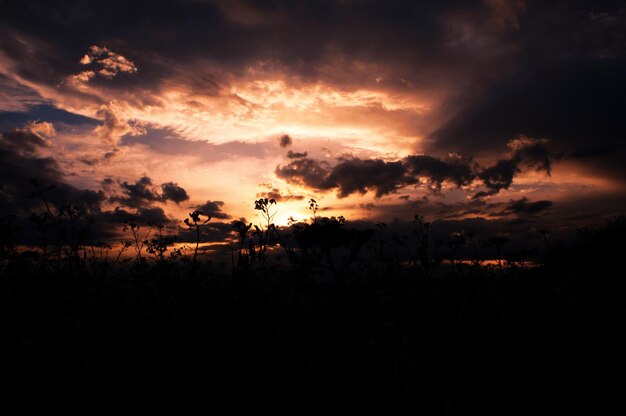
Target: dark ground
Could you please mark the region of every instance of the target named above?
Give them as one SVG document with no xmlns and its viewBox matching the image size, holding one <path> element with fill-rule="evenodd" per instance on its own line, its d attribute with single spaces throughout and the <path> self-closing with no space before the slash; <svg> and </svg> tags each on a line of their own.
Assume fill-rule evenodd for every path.
<svg viewBox="0 0 626 416">
<path fill-rule="evenodd" d="M 575 245 L 554 249 L 544 255 L 543 266 L 530 269 L 461 267 L 427 276 L 411 268 L 398 272 L 350 272 L 341 281 L 313 279 L 306 270 L 265 270 L 222 276 L 185 264 L 132 267 L 105 271 L 82 264 L 66 264 L 56 271 L 52 265 L 18 258 L 5 262 L 0 281 L 0 306 L 2 406 L 30 410 L 88 414 L 148 413 L 195 414 L 385 414 L 396 415 L 469 414 L 470 410 L 488 414 L 569 413 L 582 410 L 596 415 L 626 412 L 626 344 L 624 340 L 626 300 L 623 229 L 606 229 L 591 234 Z"/>
</svg>

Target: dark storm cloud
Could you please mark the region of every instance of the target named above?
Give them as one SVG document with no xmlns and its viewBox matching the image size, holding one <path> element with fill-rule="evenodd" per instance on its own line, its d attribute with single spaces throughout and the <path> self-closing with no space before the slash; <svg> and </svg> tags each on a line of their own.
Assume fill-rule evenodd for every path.
<svg viewBox="0 0 626 416">
<path fill-rule="evenodd" d="M 18 64 L 12 69 L 15 74 L 29 81 L 49 85 L 60 84 L 72 68 L 72 62 L 76 60 L 71 58 L 71 51 L 62 44 L 50 45 L 41 39 L 51 39 L 45 36 L 33 39 L 22 35 L 21 28 L 13 27 L 5 23 L 0 30 L 0 50 L 7 57 Z M 2 16 L 6 19 L 6 14 L 0 12 Z M 7 7 L 5 2 L 0 7 Z"/>
<path fill-rule="evenodd" d="M 295 82 L 324 82 L 350 90 L 365 86 L 394 91 L 416 91 L 450 87 L 453 91 L 440 110 L 451 118 L 428 136 L 430 151 L 493 153 L 501 149 L 505 141 L 520 134 L 548 138 L 568 151 L 592 153 L 608 146 L 622 146 L 624 126 L 620 103 L 626 92 L 626 65 L 624 39 L 626 32 L 626 9 L 620 1 L 525 2 L 476 1 L 472 2 L 356 1 L 278 1 L 267 3 L 252 1 L 164 1 L 160 2 L 74 1 L 59 3 L 8 1 L 0 4 L 0 18 L 4 28 L 0 49 L 13 61 L 15 72 L 25 79 L 60 88 L 67 76 L 85 69 L 78 61 L 93 45 L 102 45 L 132 59 L 140 71 L 126 77 L 118 76 L 113 84 L 106 79 L 92 80 L 109 89 L 156 91 L 164 80 L 174 76 L 191 91 L 214 96 L 229 79 L 225 74 L 240 74 L 242 69 L 262 61 L 268 71 L 276 71 Z M 196 63 L 210 61 L 217 70 L 208 72 Z M 606 159 L 614 167 L 623 161 L 621 156 Z M 146 94 L 133 94 L 135 100 L 150 100 Z M 68 94 L 85 94 L 63 90 Z"/>
<path fill-rule="evenodd" d="M 143 176 L 134 183 L 123 182 L 119 185 L 124 196 L 112 196 L 109 201 L 120 203 L 128 207 L 135 208 L 141 208 L 149 205 L 155 202 L 164 202 L 171 201 L 177 204 L 190 199 L 187 193 L 183 188 L 172 182 L 160 184 L 161 192 L 159 193 L 157 188 L 149 177 Z"/>
<path fill-rule="evenodd" d="M 619 109 L 622 98 L 626 92 L 626 82 L 621 75 L 626 69 L 626 61 L 605 60 L 591 63 L 567 60 L 560 68 L 543 69 L 537 73 L 525 73 L 511 79 L 506 79 L 479 95 L 471 98 L 467 104 L 467 108 L 431 136 L 434 146 L 441 146 L 458 151 L 470 149 L 487 150 L 502 143 L 503 139 L 520 134 L 549 138 L 570 148 L 586 148 L 595 139 L 597 148 L 616 143 L 623 139 L 624 119 Z"/>
<path fill-rule="evenodd" d="M 265 192 L 257 193 L 256 198 L 264 198 L 273 199 L 278 202 L 281 201 L 285 201 L 304 200 L 305 196 L 304 195 L 288 193 L 283 193 L 280 189 L 271 187 Z"/>
<path fill-rule="evenodd" d="M 214 201 L 208 200 L 202 205 L 197 207 L 196 209 L 206 215 L 210 215 L 212 218 L 221 219 L 229 219 L 232 217 L 221 209 L 226 204 L 222 201 Z"/>
<path fill-rule="evenodd" d="M 527 222 L 539 220 L 541 215 L 547 212 L 554 206 L 554 202 L 547 200 L 532 201 L 525 197 L 516 200 L 513 199 L 508 202 L 501 202 L 489 203 L 481 199 L 474 199 L 466 201 L 461 201 L 451 204 L 440 202 L 425 201 L 420 205 L 413 206 L 422 214 L 428 217 L 432 217 L 444 220 L 451 220 L 472 217 L 491 218 L 504 218 L 504 217 L 518 221 L 523 220 Z"/>
<path fill-rule="evenodd" d="M 103 190 L 79 189 L 66 183 L 66 179 L 55 159 L 39 156 L 39 151 L 47 145 L 39 136 L 25 128 L 0 135 L 0 216 L 14 215 L 19 229 L 17 242 L 21 244 L 37 244 L 33 230 L 33 226 L 28 220 L 31 213 L 44 213 L 49 208 L 53 215 L 57 215 L 65 206 L 71 205 L 75 207 L 81 217 L 79 226 L 90 230 L 90 239 L 114 242 L 122 236 L 122 228 L 125 221 L 131 219 L 145 226 L 151 222 L 169 225 L 173 223 L 162 208 L 153 206 L 154 202 L 170 200 L 177 203 L 190 199 L 184 189 L 172 182 L 167 182 L 158 187 L 153 187 L 150 178 L 144 177 L 132 184 L 125 182 L 119 185 L 112 179 L 108 177 L 101 182 L 102 188 L 107 192 L 115 190 L 119 186 L 126 192 L 123 198 L 108 198 Z M 133 209 L 117 208 L 111 211 L 103 210 L 103 205 L 108 199 L 112 199 Z M 56 220 L 63 223 L 64 217 Z M 91 221 L 87 227 L 86 219 Z"/>
<path fill-rule="evenodd" d="M 521 137 L 508 142 L 510 152 L 506 159 L 498 160 L 493 166 L 482 168 L 470 158 L 457 155 L 452 155 L 444 159 L 426 155 L 412 155 L 397 161 L 386 161 L 379 159 L 339 158 L 337 164 L 331 167 L 326 163 L 305 157 L 293 159 L 286 165 L 277 167 L 274 174 L 289 182 L 320 190 L 338 189 L 338 197 L 343 198 L 354 193 L 363 194 L 372 190 L 377 198 L 392 193 L 405 186 L 419 184 L 419 178 L 426 178 L 432 191 L 439 191 L 445 182 L 461 187 L 471 185 L 476 179 L 480 180 L 487 189 L 476 193 L 474 199 L 497 194 L 500 190 L 510 188 L 515 176 L 525 168 L 544 172 L 549 175 L 552 168 L 552 161 L 559 156 L 547 149 L 547 141 L 525 137 Z"/>
<path fill-rule="evenodd" d="M 599 111 L 606 101 L 614 103 L 625 83 L 619 77 L 624 48 L 624 7 L 617 1 L 531 2 L 474 1 L 461 3 L 453 1 L 419 2 L 403 0 L 385 2 L 375 1 L 186 1 L 71 1 L 56 3 L 14 0 L 1 2 L 0 21 L 12 37 L 0 46 L 19 66 L 18 71 L 26 78 L 54 85 L 82 67 L 77 61 L 93 45 L 104 45 L 132 59 L 139 69 L 138 73 L 115 84 L 100 80 L 110 88 L 151 87 L 180 70 L 174 63 L 216 62 L 226 71 L 236 71 L 264 60 L 300 80 L 323 81 L 353 89 L 376 78 L 368 64 L 357 70 L 350 67 L 350 62 L 364 62 L 394 76 L 384 77 L 379 86 L 393 90 L 429 88 L 434 85 L 470 86 L 471 93 L 455 92 L 457 99 L 449 101 L 450 109 L 460 110 L 455 118 L 432 137 L 452 145 L 478 136 L 480 146 L 522 133 L 549 138 L 562 131 L 583 133 L 591 128 L 590 120 L 606 121 L 608 131 L 615 132 L 616 110 Z M 219 89 L 220 77 L 210 73 L 204 86 L 213 85 L 212 91 Z M 53 48 L 44 48 L 22 40 L 25 36 L 29 39 L 45 39 Z M 586 102 L 584 106 L 575 105 L 582 99 Z"/>
<path fill-rule="evenodd" d="M 550 176 L 552 167 L 552 161 L 560 157 L 560 155 L 550 151 L 547 147 L 547 140 L 543 139 L 535 139 L 523 136 L 508 143 L 508 145 L 512 150 L 511 159 L 524 164 L 539 171 L 543 171 Z"/>
<path fill-rule="evenodd" d="M 189 199 L 189 197 L 185 189 L 172 182 L 168 182 L 161 185 L 162 192 L 161 196 L 161 200 L 166 201 L 170 201 L 174 202 L 178 204 Z"/>
<path fill-rule="evenodd" d="M 40 137 L 31 132 L 21 130 L 3 134 L 0 138 L 0 218 L 9 215 L 14 216 L 18 231 L 16 237 L 16 244 L 36 244 L 34 225 L 30 224 L 28 219 L 31 214 L 37 214 L 49 211 L 56 216 L 65 207 L 71 204 L 83 216 L 98 216 L 101 212 L 101 207 L 106 198 L 104 192 L 85 189 L 79 189 L 66 183 L 56 160 L 50 157 L 41 157 L 38 152 L 45 145 Z M 66 217 L 57 220 L 62 224 Z"/>
<path fill-rule="evenodd" d="M 509 188 L 513 182 L 514 177 L 520 172 L 522 166 L 545 172 L 547 175 L 551 175 L 552 165 L 552 161 L 560 157 L 560 155 L 550 151 L 546 146 L 547 140 L 535 139 L 525 137 L 521 137 L 507 143 L 511 151 L 508 158 L 498 160 L 494 165 L 484 169 L 477 175 L 487 189 L 474 194 L 474 198 L 479 198 L 491 195 L 497 194 L 500 190 Z"/>
<path fill-rule="evenodd" d="M 293 142 L 292 138 L 288 135 L 282 135 L 278 140 L 280 147 L 282 147 L 284 148 L 292 144 Z"/>
<path fill-rule="evenodd" d="M 235 230 L 233 226 L 234 222 L 223 222 L 210 220 L 211 221 L 201 228 L 201 237 L 202 243 L 213 243 L 226 242 L 234 236 Z M 177 236 L 176 241 L 180 243 L 186 242 L 189 243 L 195 243 L 197 238 L 196 231 L 180 227 L 177 230 Z"/>
<path fill-rule="evenodd" d="M 161 207 L 144 207 L 131 211 L 118 207 L 113 210 L 100 212 L 96 217 L 97 222 L 104 228 L 117 225 L 118 227 L 111 231 L 110 235 L 119 235 L 119 232 L 122 231 L 123 226 L 128 220 L 132 220 L 140 225 L 145 226 L 151 223 L 167 225 L 172 223 L 174 221 L 169 218 Z"/>
<path fill-rule="evenodd" d="M 308 156 L 308 152 L 294 152 L 290 150 L 287 154 L 287 158 L 292 159 L 305 158 Z"/>
<path fill-rule="evenodd" d="M 121 197 L 111 197 L 111 202 L 118 202 L 130 207 L 140 207 L 159 200 L 159 197 L 154 188 L 151 178 L 145 176 L 138 179 L 133 185 L 126 182 L 121 183 L 120 187 L 125 196 Z"/>
<path fill-rule="evenodd" d="M 328 173 L 328 167 L 326 162 L 319 162 L 313 159 L 307 158 L 298 158 L 283 166 L 278 166 L 275 172 L 278 177 L 286 180 L 289 182 L 316 189 L 326 190 L 333 187 L 328 185 L 325 180 Z"/>
<path fill-rule="evenodd" d="M 514 159 L 498 160 L 496 164 L 483 170 L 478 176 L 488 189 L 485 191 L 480 191 L 474 195 L 474 198 L 480 198 L 498 193 L 500 190 L 509 188 L 513 182 L 514 177 L 519 171 L 518 164 Z"/>
<path fill-rule="evenodd" d="M 145 235 L 147 228 L 150 224 L 157 224 L 172 227 L 173 222 L 160 207 L 144 207 L 129 211 L 119 207 L 112 210 L 90 212 L 89 217 L 92 221 L 90 228 L 90 238 L 94 241 L 100 241 L 111 244 L 115 244 L 124 240 L 128 240 L 129 234 L 123 230 L 127 221 L 132 221 L 140 226 L 140 235 Z"/>
<path fill-rule="evenodd" d="M 71 203 L 85 211 L 97 210 L 105 198 L 104 193 L 87 190 L 80 190 L 64 183 L 63 176 L 55 158 L 38 156 L 37 149 L 46 146 L 41 137 L 27 130 L 18 130 L 1 135 L 0 140 L 0 211 L 4 214 L 29 212 L 36 208 L 43 208 L 41 199 L 34 195 L 36 189 L 32 182 L 35 177 L 42 189 L 46 189 L 47 199 L 52 206 L 58 208 L 66 204 Z"/>
<path fill-rule="evenodd" d="M 374 191 L 376 197 L 380 197 L 386 194 L 394 192 L 401 186 L 412 181 L 406 177 L 406 170 L 404 165 L 400 162 L 386 162 L 382 160 L 363 160 L 355 158 L 340 161 L 332 170 L 325 180 L 325 187 L 339 188 L 339 197 L 346 197 L 353 193 L 358 193 L 363 194 L 370 190 Z"/>
<path fill-rule="evenodd" d="M 446 160 L 442 160 L 426 155 L 414 155 L 406 158 L 405 160 L 409 173 L 416 176 L 423 176 L 428 177 L 435 189 L 441 189 L 443 181 L 448 181 L 460 186 L 468 185 L 475 179 L 474 166 L 471 159 L 460 157 L 450 157 Z"/>
<path fill-rule="evenodd" d="M 18 82 L 12 80 L 3 74 L 0 74 L 0 111 L 9 112 L 21 112 L 25 111 L 30 107 L 42 104 L 45 101 L 41 95 L 32 89 Z M 0 128 L 6 128 L 2 126 L 2 117 L 0 114 Z M 21 124 L 28 120 L 23 120 Z"/>
<path fill-rule="evenodd" d="M 518 200 L 513 200 L 507 205 L 506 209 L 512 213 L 517 214 L 526 214 L 533 215 L 544 211 L 548 209 L 553 206 L 553 202 L 548 200 L 542 200 L 534 202 L 531 202 L 525 197 Z"/>
<path fill-rule="evenodd" d="M 37 134 L 27 129 L 16 129 L 16 130 L 2 134 L 3 145 L 17 152 L 23 152 L 27 154 L 33 154 L 39 147 L 47 147 L 48 145 L 44 138 Z"/>
<path fill-rule="evenodd" d="M 101 78 L 90 81 L 108 88 L 153 88 L 164 79 L 178 75 L 182 64 L 193 68 L 197 62 L 213 62 L 226 72 L 239 71 L 248 66 L 263 62 L 305 82 L 321 81 L 354 89 L 367 80 L 372 84 L 377 76 L 365 67 L 352 67 L 349 61 L 362 61 L 379 68 L 386 74 L 394 74 L 383 81 L 385 87 L 398 90 L 406 89 L 407 85 L 419 89 L 448 84 L 455 75 L 474 74 L 469 68 L 478 68 L 500 55 L 499 48 L 492 48 L 489 54 L 479 54 L 463 46 L 450 47 L 464 35 L 452 26 L 443 28 L 441 22 L 450 12 L 469 16 L 481 23 L 488 23 L 491 18 L 490 9 L 478 1 L 460 6 L 454 1 L 416 2 L 407 0 L 390 2 L 366 1 L 351 2 L 326 0 L 316 1 L 277 1 L 268 3 L 253 1 L 159 1 L 88 1 L 75 0 L 57 4 L 31 1 L 7 1 L 0 4 L 0 20 L 11 39 L 0 44 L 0 48 L 19 65 L 18 72 L 27 79 L 56 86 L 69 74 L 75 74 L 84 69 L 77 61 L 93 46 L 106 47 L 133 61 L 139 71 L 131 76 L 117 78 L 115 84 Z M 210 73 L 209 80 L 214 92 L 225 79 Z M 342 65 L 343 71 L 329 70 L 329 66 Z M 415 74 L 415 68 L 420 68 L 422 74 Z M 37 44 L 36 39 L 47 40 Z"/>
<path fill-rule="evenodd" d="M 520 135 L 545 138 L 566 157 L 608 177 L 626 178 L 623 101 L 626 91 L 626 5 L 619 1 L 445 1 L 434 2 L 358 0 L 195 1 L 189 0 L 156 1 L 72 0 L 57 2 L 7 0 L 0 2 L 0 66 L 13 77 L 0 76 L 0 89 L 17 97 L 14 105 L 8 102 L 0 116 L 0 125 L 4 130 L 38 119 L 74 125 L 101 124 L 100 137 L 138 150 L 142 147 L 173 156 L 193 156 L 204 162 L 275 155 L 276 142 L 211 144 L 158 135 L 122 136 L 130 131 L 122 117 L 104 107 L 98 116 L 104 123 L 56 109 L 30 85 L 61 95 L 76 106 L 87 102 L 94 108 L 120 97 L 139 108 L 164 106 L 160 93 L 168 87 L 189 95 L 215 96 L 227 90 L 229 82 L 253 77 L 245 70 L 253 68 L 259 78 L 281 79 L 289 86 L 321 82 L 349 92 L 363 88 L 418 97 L 444 97 L 424 123 L 401 120 L 408 137 L 427 137 L 416 151 L 429 153 L 395 160 L 344 158 L 330 163 L 309 158 L 307 153 L 288 152 L 289 164 L 275 168 L 277 177 L 321 191 L 335 190 L 341 196 L 370 191 L 379 197 L 425 178 L 435 191 L 447 182 L 456 186 L 481 185 L 474 200 L 449 215 L 495 212 L 478 198 L 509 189 L 522 169 L 534 169 L 550 175 L 555 155 L 542 141 L 518 142 L 507 150 L 505 142 Z M 28 197 L 28 180 L 37 175 L 43 184 L 55 183 L 53 202 L 75 201 L 96 212 L 104 196 L 98 192 L 76 189 L 63 183 L 63 174 L 56 160 L 37 153 L 43 144 L 31 137 L 17 141 L 8 134 L 0 144 L 0 206 L 27 209 L 37 203 Z M 151 204 L 168 200 L 179 202 L 187 200 L 185 190 L 172 183 L 164 187 L 140 181 L 122 184 L 122 195 L 112 196 L 128 207 L 106 215 L 147 214 L 166 221 L 165 214 Z M 79 62 L 93 46 L 106 47 L 115 62 L 131 61 L 138 71 L 116 71 L 114 81 L 107 76 L 94 76 L 87 81 L 98 93 L 71 87 L 67 78 L 85 71 L 107 69 L 101 63 L 92 68 Z M 528 215 L 549 210 L 548 201 L 517 201 L 497 208 L 513 215 Z M 483 166 L 479 166 L 470 159 L 441 158 L 452 151 L 473 155 Z M 575 207 L 599 212 L 598 208 L 580 200 Z M 345 108 L 346 118 L 355 111 Z"/>
<path fill-rule="evenodd" d="M 409 205 L 420 213 L 427 217 L 445 220 L 452 220 L 465 218 L 478 217 L 492 219 L 496 218 L 523 219 L 527 221 L 533 221 L 538 220 L 541 215 L 547 212 L 554 206 L 554 202 L 547 200 L 532 201 L 525 197 L 518 199 L 513 199 L 506 202 L 498 202 L 490 203 L 480 199 L 473 199 L 452 203 L 448 203 L 426 200 L 418 205 Z"/>
<path fill-rule="evenodd" d="M 626 93 L 626 80 L 622 74 L 626 72 L 626 8 L 621 1 L 602 1 L 544 2 L 530 1 L 519 18 L 519 28 L 509 40 L 517 49 L 513 60 L 515 67 L 508 75 L 495 78 L 478 90 L 467 91 L 449 104 L 457 109 L 454 117 L 429 136 L 430 148 L 456 151 L 493 152 L 499 150 L 506 139 L 520 134 L 549 138 L 556 147 L 577 154 L 595 155 L 580 163 L 609 166 L 604 174 L 626 178 L 626 171 L 620 167 L 626 162 L 626 152 L 621 151 L 619 156 L 609 157 L 602 153 L 608 148 L 622 148 L 626 123 L 622 113 L 623 98 Z"/>
<path fill-rule="evenodd" d="M 473 178 L 471 168 L 466 172 L 466 163 L 456 159 L 450 163 L 428 156 L 411 156 L 403 160 L 390 162 L 377 159 L 340 158 L 337 164 L 331 168 L 327 163 L 304 157 L 294 159 L 285 166 L 278 166 L 275 172 L 277 176 L 290 182 L 321 190 L 338 189 L 338 196 L 342 198 L 354 193 L 363 194 L 372 190 L 377 198 L 396 191 L 401 187 L 418 183 L 418 176 L 427 177 L 431 183 L 440 188 L 442 182 L 449 180 L 460 186 L 466 184 L 466 176 Z"/>
</svg>

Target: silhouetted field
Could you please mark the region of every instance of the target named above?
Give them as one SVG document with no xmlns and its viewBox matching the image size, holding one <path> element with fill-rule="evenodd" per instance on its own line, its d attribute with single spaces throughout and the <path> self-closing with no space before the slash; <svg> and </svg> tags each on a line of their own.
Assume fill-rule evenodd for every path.
<svg viewBox="0 0 626 416">
<path fill-rule="evenodd" d="M 86 414 L 149 413 L 153 412 L 236 414 L 266 413 L 303 414 L 468 414 L 471 410 L 493 414 L 564 413 L 582 409 L 597 414 L 615 414 L 626 409 L 623 392 L 626 381 L 623 334 L 626 303 L 625 248 L 626 222 L 620 217 L 599 228 L 580 230 L 577 241 L 566 244 L 549 243 L 536 255 L 537 267 L 500 259 L 489 268 L 471 260 L 442 262 L 428 246 L 428 224 L 416 216 L 413 258 L 379 257 L 363 248 L 375 240 L 376 230 L 351 230 L 341 218 L 314 218 L 313 223 L 292 225 L 293 246 L 283 242 L 287 235 L 269 223 L 232 248 L 232 267 L 225 272 L 197 254 L 165 256 L 154 241 L 151 262 L 140 253 L 125 262 L 88 256 L 87 247 L 50 247 L 46 254 L 3 246 L 0 285 L 0 321 L 5 405 L 16 405 L 24 411 L 58 409 Z M 289 265 L 272 261 L 271 250 L 280 244 Z M 193 229 L 202 223 L 201 213 L 192 213 L 187 223 Z M 234 225 L 245 238 L 252 227 L 243 223 Z M 470 244 L 461 236 L 453 237 L 461 247 Z M 266 214 L 269 201 L 261 200 L 259 210 Z M 504 245 L 506 240 L 494 241 L 480 247 Z"/>
</svg>

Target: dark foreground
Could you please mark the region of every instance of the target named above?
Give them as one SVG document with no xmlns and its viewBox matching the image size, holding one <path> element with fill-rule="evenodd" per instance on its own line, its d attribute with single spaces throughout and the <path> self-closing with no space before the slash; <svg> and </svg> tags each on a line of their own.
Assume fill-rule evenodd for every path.
<svg viewBox="0 0 626 416">
<path fill-rule="evenodd" d="M 340 281 L 313 277 L 305 270 L 262 270 L 226 276 L 211 274 L 205 268 L 182 264 L 104 270 L 68 263 L 58 270 L 48 265 L 19 259 L 5 263 L 0 280 L 0 325 L 3 407 L 87 414 L 149 413 L 194 414 L 371 414 L 407 415 L 466 414 L 473 410 L 493 414 L 565 413 L 583 410 L 597 414 L 619 414 L 626 411 L 626 352 L 624 340 L 626 300 L 624 245 L 615 232 L 607 237 L 606 230 L 583 243 L 549 252 L 542 266 L 534 269 L 457 267 L 426 276 L 418 270 L 351 272 Z"/>
</svg>

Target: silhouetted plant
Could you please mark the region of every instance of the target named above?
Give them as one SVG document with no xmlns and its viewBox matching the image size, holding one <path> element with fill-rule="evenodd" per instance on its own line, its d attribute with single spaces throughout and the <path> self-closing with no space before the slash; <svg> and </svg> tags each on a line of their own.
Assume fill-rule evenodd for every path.
<svg viewBox="0 0 626 416">
<path fill-rule="evenodd" d="M 120 259 L 123 254 L 131 247 L 133 243 L 130 241 L 121 241 L 120 247 L 118 251 L 118 253 L 112 264 L 113 265 L 115 265 Z"/>
<path fill-rule="evenodd" d="M 46 211 L 50 218 L 54 218 L 55 216 L 52 211 L 52 208 L 44 192 L 46 192 L 55 188 L 55 185 L 50 185 L 43 188 L 38 178 L 33 178 L 30 182 L 34 189 L 33 194 L 34 196 L 38 196 L 42 201 L 46 210 Z"/>
<path fill-rule="evenodd" d="M 9 259 L 17 255 L 15 239 L 14 236 L 16 229 L 15 221 L 16 217 L 13 215 L 8 215 L 0 218 L 0 259 Z"/>
<path fill-rule="evenodd" d="M 272 211 L 272 206 L 276 205 L 276 199 L 261 198 L 255 201 L 255 210 L 260 211 L 264 223 L 261 226 L 255 225 L 255 234 L 258 238 L 259 244 L 259 257 L 265 262 L 268 247 L 272 246 L 275 241 L 276 227 L 273 221 L 276 214 L 276 210 Z M 251 256 L 255 256 L 254 252 L 250 252 Z"/>
<path fill-rule="evenodd" d="M 498 266 L 502 273 L 503 267 L 503 262 L 502 264 L 503 256 L 503 252 L 505 245 L 509 243 L 509 238 L 502 236 L 496 236 L 488 239 L 485 243 L 485 247 L 491 247 L 494 249 Z"/>
<path fill-rule="evenodd" d="M 38 178 L 33 178 L 30 182 L 34 189 L 31 196 L 37 197 L 41 200 L 45 208 L 45 212 L 41 214 L 35 214 L 33 218 L 37 224 L 41 226 L 40 230 L 44 233 L 43 237 L 44 241 L 43 246 L 45 251 L 47 251 L 47 238 L 48 224 L 52 224 L 56 232 L 56 254 L 58 263 L 60 263 L 63 249 L 63 239 L 64 231 L 62 223 L 58 219 L 58 214 L 53 211 L 53 207 L 47 199 L 46 192 L 55 188 L 55 185 L 42 186 Z"/>
<path fill-rule="evenodd" d="M 317 215 L 316 215 L 319 208 L 319 206 L 316 200 L 312 198 L 309 200 L 309 204 L 308 208 L 312 213 L 313 223 L 316 223 L 317 221 Z"/>
<path fill-rule="evenodd" d="M 441 264 L 443 258 L 439 253 L 436 246 L 435 249 L 431 249 L 430 240 L 430 222 L 426 222 L 423 216 L 416 214 L 413 221 L 414 227 L 414 231 L 417 241 L 417 245 L 416 258 L 419 264 L 427 276 L 429 275 L 432 270 Z"/>
<path fill-rule="evenodd" d="M 80 226 L 80 222 L 82 219 L 82 215 L 78 207 L 72 204 L 68 204 L 61 207 L 59 211 L 59 217 L 61 221 L 65 220 L 69 222 L 69 248 L 66 248 L 66 256 L 72 258 L 76 258 L 80 249 L 81 243 L 81 238 L 86 234 L 85 230 L 81 230 Z"/>
<path fill-rule="evenodd" d="M 457 266 L 456 262 L 457 256 L 458 251 L 464 247 L 467 243 L 467 238 L 464 232 L 454 232 L 450 235 L 450 239 L 446 243 L 448 250 L 448 256 L 449 260 L 453 267 Z"/>
<path fill-rule="evenodd" d="M 295 222 L 291 224 L 292 234 L 298 245 L 301 257 L 300 263 L 306 267 L 319 267 L 330 270 L 338 283 L 342 281 L 345 274 L 352 263 L 356 260 L 361 249 L 373 234 L 373 230 L 346 230 L 345 225 L 346 220 L 343 216 L 315 218 L 312 224 Z M 314 200 L 309 200 L 309 207 L 315 214 L 319 207 Z M 292 262 L 298 262 L 298 257 L 294 251 L 287 250 Z M 341 263 L 336 256 L 335 250 L 346 252 Z"/>
<path fill-rule="evenodd" d="M 42 255 L 43 259 L 47 259 L 48 249 L 48 236 L 49 228 L 53 223 L 53 219 L 48 211 L 39 214 L 35 213 L 31 213 L 29 219 L 30 223 L 34 224 L 36 228 L 41 235 L 41 245 Z"/>
<path fill-rule="evenodd" d="M 231 254 L 231 261 L 234 269 L 237 270 L 241 268 L 246 269 L 249 265 L 250 261 L 249 256 L 249 252 L 254 252 L 254 248 L 252 244 L 250 244 L 250 250 L 251 251 L 246 251 L 245 246 L 249 231 L 252 227 L 252 222 L 247 225 L 241 221 L 236 221 L 233 223 L 233 227 L 237 233 L 238 237 L 238 244 L 236 248 L 234 248 L 229 245 L 230 249 L 237 253 L 237 262 L 235 262 L 234 258 Z"/>
<path fill-rule="evenodd" d="M 148 240 L 152 231 L 152 223 L 148 223 L 148 229 L 143 237 L 140 236 L 140 225 L 132 219 L 128 219 L 125 224 L 123 231 L 130 231 L 132 235 L 132 243 L 134 247 L 136 255 L 136 262 L 143 262 L 144 258 L 142 252 L 148 242 Z"/>
<path fill-rule="evenodd" d="M 168 247 L 174 243 L 174 238 L 170 236 L 164 236 L 163 231 L 164 225 L 154 222 L 150 222 L 148 227 L 156 229 L 156 236 L 151 239 L 143 241 L 146 246 L 146 251 L 151 254 L 155 261 L 160 264 L 164 263 L 167 259 L 165 254 L 168 250 Z M 181 252 L 174 251 L 169 259 L 176 259 Z"/>
<path fill-rule="evenodd" d="M 475 236 L 473 232 L 469 232 L 465 234 L 467 243 L 472 249 L 471 258 L 471 262 L 472 266 L 477 267 L 481 266 L 483 259 L 481 255 L 482 252 L 481 247 L 481 243 Z"/>
<path fill-rule="evenodd" d="M 200 211 L 197 210 L 189 214 L 189 218 L 184 219 L 184 222 L 190 230 L 194 230 L 196 235 L 196 242 L 194 250 L 193 259 L 193 263 L 195 266 L 201 237 L 201 231 L 211 219 L 211 215 L 207 215 Z M 207 218 L 203 220 L 201 217 L 203 216 Z"/>
<path fill-rule="evenodd" d="M 371 254 L 370 265 L 373 261 L 375 269 L 380 273 L 384 273 L 384 268 L 388 266 L 386 259 L 385 250 L 387 239 L 385 238 L 384 231 L 387 227 L 387 224 L 383 222 L 379 222 L 375 224 L 375 239 L 370 240 L 370 244 L 368 246 L 370 249 Z"/>
<path fill-rule="evenodd" d="M 90 250 L 91 260 L 94 263 L 104 263 L 108 262 L 108 257 L 109 253 L 112 249 L 112 246 L 108 244 L 101 241 L 97 241 L 89 246 Z"/>
</svg>

